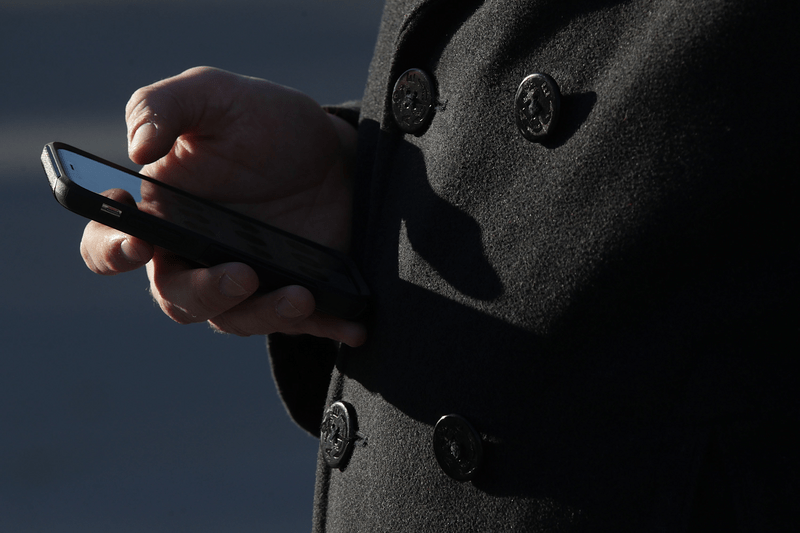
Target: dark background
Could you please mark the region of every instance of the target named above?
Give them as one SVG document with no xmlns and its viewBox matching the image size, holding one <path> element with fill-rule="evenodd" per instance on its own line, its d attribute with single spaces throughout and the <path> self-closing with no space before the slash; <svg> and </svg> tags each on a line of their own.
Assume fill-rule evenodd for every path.
<svg viewBox="0 0 800 533">
<path fill-rule="evenodd" d="M 144 272 L 109 278 L 93 275 L 84 267 L 77 249 L 84 222 L 55 203 L 37 159 L 44 143 L 56 140 L 65 141 L 127 166 L 123 108 L 133 90 L 196 65 L 210 65 L 271 80 L 305 91 L 323 104 L 360 98 L 383 4 L 377 0 L 74 1 L 0 0 L 0 284 L 0 532 L 304 531 L 309 530 L 317 441 L 294 426 L 277 398 L 262 337 L 243 339 L 215 334 L 204 325 L 178 326 L 162 315 L 149 298 Z"/>
</svg>

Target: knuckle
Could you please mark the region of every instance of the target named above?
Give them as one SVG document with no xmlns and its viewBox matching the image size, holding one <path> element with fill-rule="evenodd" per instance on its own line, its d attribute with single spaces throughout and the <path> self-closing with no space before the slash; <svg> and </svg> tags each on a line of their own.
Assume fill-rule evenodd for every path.
<svg viewBox="0 0 800 533">
<path fill-rule="evenodd" d="M 108 244 L 107 240 L 93 241 L 81 240 L 80 253 L 87 267 L 94 273 L 107 276 L 116 274 L 125 270 L 120 257 L 119 246 L 114 247 L 113 243 Z"/>
<path fill-rule="evenodd" d="M 164 313 L 176 322 L 183 324 L 203 322 L 218 316 L 226 311 L 227 307 L 219 302 L 212 289 L 208 287 L 186 286 L 181 291 L 170 278 L 164 279 L 157 275 L 152 275 L 150 292 Z"/>
<path fill-rule="evenodd" d="M 101 270 L 95 262 L 87 244 L 83 240 L 80 245 L 80 253 L 87 267 L 92 271 L 96 273 L 101 274 Z"/>
<path fill-rule="evenodd" d="M 90 222 L 85 228 L 80 244 L 80 253 L 87 267 L 94 272 L 99 274 L 103 274 L 104 270 L 101 265 L 95 260 L 96 237 L 96 229 L 93 222 Z"/>
<path fill-rule="evenodd" d="M 206 319 L 217 316 L 227 310 L 225 306 L 221 305 L 216 295 L 209 289 L 205 290 L 199 290 L 194 295 L 194 300 L 192 303 L 192 308 L 196 310 L 200 316 L 204 316 Z"/>
<path fill-rule="evenodd" d="M 216 74 L 220 72 L 220 70 L 216 68 L 208 66 L 198 66 L 187 69 L 184 74 L 189 77 L 194 76 L 204 76 Z"/>
<path fill-rule="evenodd" d="M 257 308 L 254 318 L 259 327 L 260 331 L 266 334 L 277 332 L 292 334 L 301 332 L 301 326 L 306 320 L 305 316 L 300 316 L 292 318 L 283 317 L 278 312 L 275 305 L 264 305 Z"/>
<path fill-rule="evenodd" d="M 186 309 L 172 302 L 164 300 L 157 300 L 157 302 L 164 313 L 175 322 L 182 325 L 186 325 L 202 321 L 197 316 L 192 314 Z"/>
<path fill-rule="evenodd" d="M 136 90 L 131 96 L 126 106 L 126 119 L 129 121 L 136 117 L 140 117 L 149 113 L 149 97 L 154 90 L 152 86 L 147 86 Z"/>
<path fill-rule="evenodd" d="M 211 328 L 215 331 L 219 333 L 229 334 L 241 337 L 248 337 L 253 335 L 253 333 L 249 332 L 238 326 L 223 316 L 219 316 L 207 321 Z"/>
<path fill-rule="evenodd" d="M 186 325 L 198 322 L 202 320 L 185 308 L 170 300 L 164 297 L 159 289 L 158 283 L 151 279 L 149 291 L 154 302 L 157 304 L 164 314 L 177 323 L 182 325 Z"/>
</svg>

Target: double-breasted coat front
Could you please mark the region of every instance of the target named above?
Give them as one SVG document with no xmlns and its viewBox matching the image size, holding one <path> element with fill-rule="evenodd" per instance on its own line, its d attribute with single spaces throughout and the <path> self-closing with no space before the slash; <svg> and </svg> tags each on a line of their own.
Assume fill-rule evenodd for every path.
<svg viewBox="0 0 800 533">
<path fill-rule="evenodd" d="M 314 531 L 583 531 L 796 530 L 798 498 L 798 378 L 791 365 L 798 356 L 798 96 L 798 7 L 772 1 L 660 0 L 557 1 L 553 0 L 388 0 L 366 89 L 360 104 L 330 109 L 359 126 L 359 153 L 356 173 L 353 256 L 372 292 L 368 343 L 355 350 L 311 337 L 270 336 L 270 351 L 277 385 L 291 415 L 303 427 L 338 446 L 334 462 L 324 441 L 318 462 Z"/>
</svg>

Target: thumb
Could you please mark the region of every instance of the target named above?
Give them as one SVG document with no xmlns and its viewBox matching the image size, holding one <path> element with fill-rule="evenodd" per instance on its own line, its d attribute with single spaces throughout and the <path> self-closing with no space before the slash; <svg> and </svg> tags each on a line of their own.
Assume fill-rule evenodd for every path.
<svg viewBox="0 0 800 533">
<path fill-rule="evenodd" d="M 153 120 L 133 127 L 129 134 L 128 149 L 131 160 L 139 164 L 146 164 L 155 160 L 161 156 L 157 155 L 161 152 L 156 145 L 156 139 L 159 133 L 158 124 Z"/>
<path fill-rule="evenodd" d="M 139 89 L 132 95 L 126 107 L 126 120 L 128 131 L 128 148 L 129 156 L 133 162 L 143 165 L 151 163 L 168 154 L 179 136 L 195 127 L 197 118 L 203 116 L 203 109 L 207 100 L 209 77 L 223 75 L 221 70 L 207 68 L 194 68 L 178 75 Z"/>
<path fill-rule="evenodd" d="M 131 160 L 136 163 L 142 165 L 154 162 L 169 153 L 182 128 L 182 114 L 179 104 L 164 94 L 166 89 L 153 86 L 149 86 L 136 91 L 131 98 L 126 109 L 126 120 L 128 131 L 128 153 Z"/>
</svg>

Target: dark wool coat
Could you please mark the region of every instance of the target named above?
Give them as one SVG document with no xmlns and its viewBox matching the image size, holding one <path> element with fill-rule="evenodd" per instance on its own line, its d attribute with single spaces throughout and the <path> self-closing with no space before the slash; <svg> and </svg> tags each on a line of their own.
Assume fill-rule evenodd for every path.
<svg viewBox="0 0 800 533">
<path fill-rule="evenodd" d="M 798 151 L 798 3 L 757 0 L 630 0 L 626 1 L 486 0 L 388 0 L 360 114 L 354 257 L 374 295 L 367 345 L 354 350 L 310 337 L 271 336 L 270 348 L 276 384 L 293 418 L 317 435 L 324 410 L 338 399 L 348 403 L 357 432 L 348 461 L 335 469 L 319 460 L 313 531 L 751 531 L 799 530 L 798 374 L 793 365 L 800 354 L 798 303 Z M 432 434 L 438 418 L 453 413 L 464 416 L 481 436 L 485 460 L 472 481 L 458 481 L 446 475 L 434 456 Z M 516 125 L 515 93 L 523 78 L 534 72 L 548 73 L 561 88 L 561 114 L 552 136 L 542 143 L 526 140 Z M 428 72 L 436 92 L 435 110 L 427 128 L 416 134 L 403 134 L 393 116 L 390 99 L 396 79 L 410 67 Z M 334 110 L 355 121 L 355 110 Z"/>
</svg>

